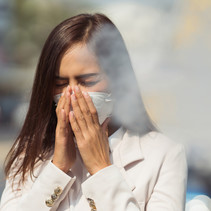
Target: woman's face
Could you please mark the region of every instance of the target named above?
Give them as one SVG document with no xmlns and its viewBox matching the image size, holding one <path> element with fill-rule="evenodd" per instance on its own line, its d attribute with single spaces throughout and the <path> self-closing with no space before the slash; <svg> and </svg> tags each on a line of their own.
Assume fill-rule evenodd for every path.
<svg viewBox="0 0 211 211">
<path fill-rule="evenodd" d="M 72 87 L 75 85 L 79 85 L 82 91 L 93 92 L 108 92 L 108 85 L 107 80 L 105 76 L 100 69 L 99 65 L 98 64 L 97 59 L 92 52 L 88 49 L 86 45 L 78 44 L 72 48 L 67 51 L 64 55 L 61 61 L 60 68 L 58 73 L 56 73 L 56 80 L 54 92 L 55 95 L 63 92 L 65 88 L 69 85 Z"/>
</svg>

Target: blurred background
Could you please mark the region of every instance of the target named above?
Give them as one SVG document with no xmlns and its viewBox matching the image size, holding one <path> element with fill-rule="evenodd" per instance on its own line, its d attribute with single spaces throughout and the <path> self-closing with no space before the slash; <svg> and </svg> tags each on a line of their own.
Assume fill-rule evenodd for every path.
<svg viewBox="0 0 211 211">
<path fill-rule="evenodd" d="M 211 65 L 210 59 L 211 51 L 211 0 L 118 0 L 114 1 L 108 0 L 101 1 L 95 0 L 53 0 L 49 1 L 37 0 L 0 0 L 0 197 L 5 184 L 3 169 L 3 163 L 6 155 L 22 126 L 28 106 L 36 65 L 43 45 L 49 33 L 58 23 L 71 16 L 84 12 L 88 13 L 99 12 L 105 13 L 117 26 L 121 32 L 126 42 L 145 103 L 150 115 L 158 127 L 169 137 L 184 144 L 187 151 L 189 170 L 187 201 L 200 194 L 204 194 L 211 197 L 211 135 L 210 131 L 211 121 L 211 73 L 210 69 Z"/>
</svg>

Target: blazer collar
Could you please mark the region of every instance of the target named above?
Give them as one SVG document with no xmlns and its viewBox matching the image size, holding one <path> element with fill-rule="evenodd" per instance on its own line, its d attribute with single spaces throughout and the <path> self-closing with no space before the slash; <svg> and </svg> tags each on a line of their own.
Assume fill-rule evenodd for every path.
<svg viewBox="0 0 211 211">
<path fill-rule="evenodd" d="M 132 178 L 126 168 L 128 165 L 136 161 L 140 161 L 144 160 L 144 156 L 142 151 L 141 146 L 140 136 L 137 134 L 133 133 L 129 131 L 124 130 L 124 134 L 122 138 L 121 140 L 120 138 L 120 143 L 113 151 L 113 161 L 116 166 L 119 167 L 120 170 L 125 180 L 129 186 L 132 191 L 136 188 Z"/>
<path fill-rule="evenodd" d="M 131 132 L 127 130 L 124 134 L 122 138 L 122 140 L 117 150 L 118 150 L 119 158 L 115 159 L 115 160 L 119 160 L 121 162 L 117 162 L 117 165 L 121 167 L 125 167 L 131 163 L 135 162 L 136 161 L 140 161 L 144 159 L 144 156 L 141 147 L 140 141 L 140 137 L 138 134 L 134 133 Z"/>
<path fill-rule="evenodd" d="M 109 144 L 110 152 L 113 152 L 118 144 L 120 143 L 122 139 L 125 132 L 126 131 L 122 128 L 124 127 L 120 127 L 119 129 L 110 136 L 109 136 L 108 140 Z"/>
</svg>

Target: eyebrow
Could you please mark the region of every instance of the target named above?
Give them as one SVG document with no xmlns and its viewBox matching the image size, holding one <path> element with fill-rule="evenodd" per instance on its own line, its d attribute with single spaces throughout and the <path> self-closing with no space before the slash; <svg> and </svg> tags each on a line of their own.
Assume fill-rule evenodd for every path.
<svg viewBox="0 0 211 211">
<path fill-rule="evenodd" d="M 89 74 L 84 74 L 76 76 L 75 78 L 78 80 L 90 77 L 95 76 L 97 76 L 101 73 L 87 73 Z M 67 77 L 63 77 L 56 75 L 56 79 L 59 80 L 68 80 L 68 78 Z"/>
<path fill-rule="evenodd" d="M 90 74 L 85 74 L 76 76 L 76 78 L 77 80 L 86 78 L 94 76 L 98 76 L 100 74 L 98 73 L 88 73 Z"/>
<path fill-rule="evenodd" d="M 56 79 L 59 80 L 67 80 L 69 79 L 65 77 L 61 77 L 57 75 L 56 75 Z"/>
</svg>

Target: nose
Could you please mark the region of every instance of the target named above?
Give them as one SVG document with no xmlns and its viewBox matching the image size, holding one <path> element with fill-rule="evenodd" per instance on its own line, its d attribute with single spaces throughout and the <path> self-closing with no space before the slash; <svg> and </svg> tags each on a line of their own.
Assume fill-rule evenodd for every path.
<svg viewBox="0 0 211 211">
<path fill-rule="evenodd" d="M 69 84 L 71 93 L 70 94 L 74 93 L 73 92 L 73 90 L 74 86 L 78 85 L 77 79 L 76 81 L 73 77 L 73 79 L 69 80 Z"/>
</svg>

